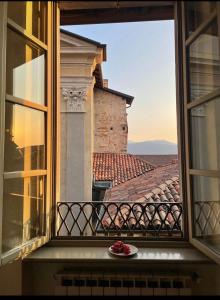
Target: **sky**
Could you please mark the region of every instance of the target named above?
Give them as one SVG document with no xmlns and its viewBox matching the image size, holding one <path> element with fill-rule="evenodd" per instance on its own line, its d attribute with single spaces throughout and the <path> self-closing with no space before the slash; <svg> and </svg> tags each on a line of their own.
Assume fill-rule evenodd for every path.
<svg viewBox="0 0 220 300">
<path fill-rule="evenodd" d="M 175 63 L 174 22 L 172 21 L 159 21 L 137 22 L 90 25 L 84 25 L 62 26 L 62 28 L 97 41 L 107 45 L 107 61 L 102 63 L 103 78 L 108 79 L 109 88 L 134 96 L 132 106 L 127 110 L 128 116 L 128 141 L 137 142 L 151 140 L 165 140 L 176 143 L 177 141 L 176 116 Z"/>
</svg>

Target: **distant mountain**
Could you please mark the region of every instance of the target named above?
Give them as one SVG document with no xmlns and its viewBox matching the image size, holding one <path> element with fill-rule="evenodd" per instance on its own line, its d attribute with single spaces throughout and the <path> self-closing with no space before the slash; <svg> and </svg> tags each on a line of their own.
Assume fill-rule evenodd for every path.
<svg viewBox="0 0 220 300">
<path fill-rule="evenodd" d="M 136 142 L 128 141 L 128 150 L 127 152 L 131 154 L 138 154 L 140 155 L 142 154 L 151 155 L 149 154 L 158 155 L 177 154 L 177 144 L 164 140 L 148 140 L 150 141 Z"/>
</svg>

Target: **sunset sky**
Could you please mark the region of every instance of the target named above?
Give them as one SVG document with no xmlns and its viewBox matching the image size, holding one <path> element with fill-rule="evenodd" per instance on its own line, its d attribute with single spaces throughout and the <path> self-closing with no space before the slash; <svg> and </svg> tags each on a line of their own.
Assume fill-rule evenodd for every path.
<svg viewBox="0 0 220 300">
<path fill-rule="evenodd" d="M 176 143 L 177 139 L 176 128 L 175 66 L 174 29 L 174 21 L 153 21 L 151 22 L 141 22 L 72 26 L 62 26 L 63 29 L 70 31 L 95 40 L 101 43 L 107 44 L 107 61 L 102 64 L 103 78 L 108 78 L 110 88 L 126 93 L 135 97 L 132 106 L 127 110 L 128 114 L 128 140 L 132 141 L 161 140 L 165 140 Z"/>
</svg>

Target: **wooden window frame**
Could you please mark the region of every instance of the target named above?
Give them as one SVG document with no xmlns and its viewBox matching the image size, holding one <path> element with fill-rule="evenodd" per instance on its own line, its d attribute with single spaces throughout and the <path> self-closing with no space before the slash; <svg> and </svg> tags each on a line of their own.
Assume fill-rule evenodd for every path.
<svg viewBox="0 0 220 300">
<path fill-rule="evenodd" d="M 174 28 L 175 46 L 175 55 L 176 67 L 175 71 L 176 75 L 176 101 L 177 123 L 178 149 L 179 158 L 180 178 L 180 184 L 182 188 L 180 192 L 180 196 L 183 201 L 183 227 L 184 237 L 176 239 L 174 238 L 163 241 L 159 240 L 160 241 L 145 240 L 144 238 L 140 238 L 136 237 L 134 240 L 144 244 L 148 243 L 163 244 L 164 242 L 172 244 L 174 243 L 189 242 L 188 221 L 187 198 L 186 166 L 185 161 L 186 161 L 185 142 L 185 134 L 183 134 L 185 129 L 184 124 L 184 116 L 183 93 L 182 94 L 183 86 L 183 74 L 182 57 L 182 53 L 179 49 L 180 45 L 182 45 L 182 25 L 180 21 L 181 11 L 180 3 L 176 1 L 173 4 L 173 13 Z M 111 237 L 99 237 L 98 239 L 95 237 L 76 237 L 76 239 L 70 239 L 66 236 L 66 240 L 69 243 L 76 241 L 80 242 L 84 242 L 87 240 L 91 240 L 95 243 L 102 242 L 105 244 L 107 240 L 111 240 Z M 52 239 L 54 243 L 62 244 L 65 241 L 65 237 L 56 237 L 56 214 L 54 214 L 53 231 Z M 129 16 L 124 22 L 132 22 Z M 106 23 L 103 16 L 103 22 L 99 19 L 99 23 Z M 140 21 L 145 21 L 142 15 Z M 56 209 L 56 202 L 54 202 L 54 206 Z M 95 21 L 92 21 L 91 24 L 95 23 Z M 83 11 L 79 12 L 83 15 Z M 56 175 L 60 177 L 60 173 Z M 117 22 L 115 21 L 111 21 L 112 23 Z M 57 123 L 60 124 L 60 121 Z M 57 151 L 60 153 L 60 150 Z M 86 18 L 82 18 L 83 20 Z M 134 21 L 138 21 L 137 19 Z"/>
<path fill-rule="evenodd" d="M 36 103 L 20 98 L 7 94 L 6 95 L 5 99 L 9 102 L 11 102 L 15 104 L 19 104 L 23 106 L 44 112 L 48 112 L 48 110 L 47 106 L 46 106 Z"/>
<path fill-rule="evenodd" d="M 56 56 L 57 50 L 54 32 L 57 32 L 58 24 L 57 12 L 58 8 L 57 4 L 51 1 L 47 1 L 47 20 L 46 25 L 47 45 L 21 27 L 12 20 L 7 17 L 7 2 L 0 2 L 0 10 L 2 17 L 0 21 L 0 40 L 3 44 L 0 50 L 0 100 L 1 98 L 0 107 L 0 178 L 0 220 L 2 220 L 3 203 L 3 187 L 4 179 L 15 178 L 21 178 L 35 176 L 45 176 L 46 182 L 44 221 L 45 228 L 42 236 L 34 238 L 3 254 L 2 251 L 2 221 L 0 223 L 0 250 L 1 264 L 4 264 L 16 258 L 23 257 L 27 255 L 31 251 L 39 247 L 51 239 L 52 205 L 52 197 L 54 196 L 53 187 L 53 182 L 54 178 L 53 173 L 53 157 L 54 159 L 53 149 L 54 137 L 56 134 L 54 127 L 56 117 L 52 110 L 58 94 L 54 82 L 57 78 L 56 65 Z M 45 133 L 46 153 L 45 157 L 46 169 L 40 170 L 21 171 L 13 172 L 4 172 L 4 139 L 5 117 L 5 101 L 44 112 L 45 116 Z M 45 80 L 46 84 L 45 89 L 45 100 L 47 104 L 43 105 L 6 94 L 6 76 L 5 78 L 6 67 L 7 27 L 22 36 L 45 51 L 46 62 L 45 65 Z"/>
<path fill-rule="evenodd" d="M 73 243 L 75 241 L 56 241 L 55 237 L 56 229 L 56 201 L 59 200 L 60 190 L 60 117 L 59 113 L 60 109 L 59 94 L 60 96 L 60 68 L 59 55 L 57 56 L 60 41 L 59 34 L 59 22 L 60 18 L 57 4 L 52 4 L 51 13 L 47 23 L 51 26 L 50 31 L 48 25 L 48 44 L 46 45 L 34 37 L 18 26 L 14 26 L 15 30 L 37 44 L 45 50 L 50 50 L 52 46 L 52 41 L 55 48 L 48 57 L 47 66 L 47 81 L 49 85 L 47 92 L 47 99 L 51 99 L 47 106 L 30 103 L 25 99 L 14 98 L 9 95 L 6 96 L 5 83 L 6 40 L 7 22 L 10 27 L 13 26 L 13 21 L 7 19 L 7 2 L 0 2 L 0 11 L 4 17 L 0 21 L 0 41 L 4 42 L 0 50 L 0 100 L 7 98 L 7 101 L 19 104 L 46 112 L 48 115 L 47 121 L 50 125 L 47 134 L 47 138 L 49 139 L 48 150 L 51 155 L 47 155 L 47 162 L 48 174 L 47 185 L 48 185 L 46 198 L 50 200 L 46 202 L 46 210 L 49 215 L 47 220 L 46 229 L 47 235 L 41 239 L 28 241 L 26 244 L 11 252 L 9 256 L 5 257 L 0 261 L 3 263 L 24 255 L 41 245 L 52 237 L 54 247 L 57 243 L 63 245 Z M 200 175 L 220 177 L 219 172 L 207 170 L 198 170 L 190 169 L 189 134 L 189 118 L 188 113 L 191 109 L 212 99 L 219 95 L 220 89 L 214 91 L 208 95 L 203 96 L 192 102 L 188 102 L 187 68 L 186 70 L 186 49 L 196 38 L 202 32 L 203 32 L 217 15 L 218 21 L 218 30 L 220 33 L 220 4 L 215 12 L 210 15 L 209 19 L 202 23 L 190 37 L 186 38 L 185 29 L 185 21 L 184 2 L 174 2 L 174 14 L 176 66 L 177 118 L 177 125 L 180 165 L 180 180 L 182 188 L 181 192 L 184 208 L 184 241 L 190 243 L 217 262 L 220 263 L 219 255 L 193 237 L 192 215 L 191 175 Z M 4 135 L 0 134 L 0 176 L 0 216 L 2 221 L 3 192 L 4 154 Z M 144 244 L 167 246 L 172 245 L 173 247 L 182 241 L 143 241 Z M 0 101 L 0 133 L 4 132 L 4 121 L 5 101 Z M 0 255 L 2 247 L 2 224 L 0 221 Z M 106 243 L 106 241 L 92 239 L 96 245 Z M 17 172 L 16 176 L 26 176 Z M 51 65 L 53 65 L 55 71 L 52 72 Z M 83 243 L 89 243 L 84 239 Z M 5 173 L 6 177 L 11 175 Z"/>
<path fill-rule="evenodd" d="M 0 18 L 0 41 L 1 45 L 0 50 L 0 134 L 0 188 L 0 220 L 2 220 L 3 213 L 3 183 L 4 163 L 4 139 L 5 117 L 5 105 L 6 83 L 6 76 L 5 78 L 6 70 L 6 49 L 7 27 L 6 25 L 7 21 L 7 3 L 2 1 L 1 3 L 0 1 L 0 14 L 3 18 Z M 0 223 L 0 256 L 1 258 L 2 246 L 2 221 Z M 1 262 L 0 260 L 0 264 L 1 266 Z"/>
<path fill-rule="evenodd" d="M 209 177 L 216 178 L 220 178 L 220 171 L 212 170 L 199 169 L 195 169 L 191 168 L 190 140 L 191 136 L 190 131 L 190 110 L 200 105 L 208 102 L 219 96 L 220 96 L 220 87 L 211 92 L 205 95 L 203 95 L 194 100 L 190 102 L 190 90 L 188 70 L 189 60 L 187 56 L 187 50 L 190 45 L 196 40 L 198 36 L 202 33 L 217 19 L 218 32 L 219 38 L 219 50 L 220 48 L 220 4 L 216 2 L 216 8 L 204 22 L 198 26 L 198 28 L 187 38 L 186 31 L 186 3 L 183 1 L 181 1 L 181 10 L 182 32 L 182 38 L 183 76 L 183 80 L 184 86 L 183 86 L 184 117 L 185 129 L 184 127 L 185 137 L 186 169 L 187 202 L 187 205 L 189 220 L 188 224 L 189 228 L 189 241 L 190 243 L 216 262 L 220 264 L 220 254 L 213 250 L 212 248 L 198 240 L 194 235 L 195 224 L 193 225 L 194 218 L 193 209 L 192 184 L 192 175 L 204 176 Z"/>
</svg>

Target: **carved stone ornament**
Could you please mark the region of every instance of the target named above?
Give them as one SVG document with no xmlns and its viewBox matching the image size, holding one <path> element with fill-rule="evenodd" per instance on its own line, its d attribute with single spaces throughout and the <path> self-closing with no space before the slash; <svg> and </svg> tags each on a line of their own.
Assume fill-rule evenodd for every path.
<svg viewBox="0 0 220 300">
<path fill-rule="evenodd" d="M 63 88 L 62 90 L 62 94 L 64 102 L 62 106 L 62 111 L 69 112 L 85 112 L 86 91 L 86 89 L 82 88 L 81 88 Z"/>
</svg>

